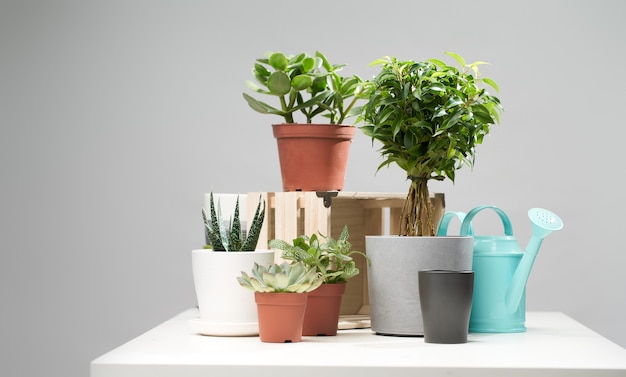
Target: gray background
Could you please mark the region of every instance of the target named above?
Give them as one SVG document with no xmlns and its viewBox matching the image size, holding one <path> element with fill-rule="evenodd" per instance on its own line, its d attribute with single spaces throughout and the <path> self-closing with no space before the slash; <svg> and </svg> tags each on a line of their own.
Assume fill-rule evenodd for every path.
<svg viewBox="0 0 626 377">
<path fill-rule="evenodd" d="M 482 69 L 485 75 L 498 81 L 505 110 L 501 123 L 478 150 L 476 167 L 459 171 L 456 182 L 433 183 L 430 190 L 446 192 L 448 209 L 466 211 L 480 204 L 495 204 L 508 212 L 522 247 L 531 233 L 526 211 L 533 206 L 551 209 L 563 218 L 566 228 L 545 240 L 528 285 L 527 309 L 564 312 L 613 341 L 626 347 L 624 212 L 623 186 L 617 181 L 623 172 L 625 52 L 624 2 L 612 1 L 330 1 L 32 1 L 0 1 L 0 240 L 1 244 L 0 281 L 0 374 L 4 376 L 86 376 L 93 359 L 195 304 L 189 252 L 203 243 L 200 209 L 205 192 L 281 191 L 275 144 L 268 124 L 279 120 L 250 111 L 241 96 L 254 61 L 268 49 L 292 53 L 321 50 L 334 62 L 348 63 L 347 72 L 370 78 L 376 71 L 367 64 L 378 57 L 392 54 L 404 59 L 445 58 L 444 49 L 462 54 L 468 61 L 485 60 L 493 64 Z M 368 139 L 358 132 L 351 149 L 345 191 L 405 192 L 409 185 L 396 167 L 374 174 L 380 158 Z M 501 230 L 486 214 L 476 232 L 498 234 Z"/>
</svg>

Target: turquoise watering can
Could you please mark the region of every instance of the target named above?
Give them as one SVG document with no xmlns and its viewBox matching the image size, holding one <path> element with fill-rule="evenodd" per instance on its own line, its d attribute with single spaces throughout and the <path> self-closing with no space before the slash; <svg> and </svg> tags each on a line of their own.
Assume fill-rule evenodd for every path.
<svg viewBox="0 0 626 377">
<path fill-rule="evenodd" d="M 460 236 L 474 236 L 473 258 L 474 290 L 469 328 L 469 332 L 508 333 L 525 331 L 525 288 L 533 264 L 543 239 L 550 233 L 562 229 L 563 223 L 557 215 L 545 209 L 533 208 L 527 212 L 532 224 L 532 234 L 525 251 L 522 250 L 513 234 L 511 223 L 505 212 L 494 206 L 479 206 L 466 213 L 460 212 L 446 212 L 439 224 L 437 235 L 445 237 L 450 221 L 456 217 L 461 221 Z M 493 210 L 499 215 L 504 227 L 504 235 L 492 236 L 474 235 L 471 221 L 481 211 L 487 209 Z"/>
</svg>

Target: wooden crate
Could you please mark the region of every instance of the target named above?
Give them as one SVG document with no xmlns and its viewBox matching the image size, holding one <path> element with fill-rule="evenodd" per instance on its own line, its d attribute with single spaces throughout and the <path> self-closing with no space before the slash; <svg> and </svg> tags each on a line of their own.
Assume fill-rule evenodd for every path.
<svg viewBox="0 0 626 377">
<path fill-rule="evenodd" d="M 365 235 L 378 235 L 397 234 L 400 215 L 407 193 L 373 193 L 347 192 L 329 193 L 303 192 L 248 192 L 248 207 L 247 212 L 250 220 L 253 215 L 260 195 L 265 199 L 267 206 L 263 229 L 258 244 L 259 248 L 267 247 L 267 242 L 272 239 L 281 239 L 289 242 L 301 235 L 322 234 L 337 238 L 345 225 L 349 227 L 352 249 L 365 252 Z M 357 255 L 355 261 L 361 273 L 349 281 L 342 303 L 341 315 L 369 315 L 369 301 L 367 283 L 367 268 L 365 259 Z M 435 207 L 435 224 L 439 221 L 445 210 L 444 193 L 431 194 L 431 199 Z M 276 261 L 281 262 L 280 255 L 277 253 Z M 336 194 L 335 198 L 327 196 Z M 318 196 L 326 194 L 326 198 Z"/>
</svg>

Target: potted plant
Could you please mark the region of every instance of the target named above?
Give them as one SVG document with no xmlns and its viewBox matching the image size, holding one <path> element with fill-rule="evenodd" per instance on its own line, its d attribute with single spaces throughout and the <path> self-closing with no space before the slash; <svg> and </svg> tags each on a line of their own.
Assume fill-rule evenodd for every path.
<svg viewBox="0 0 626 377">
<path fill-rule="evenodd" d="M 335 336 L 337 332 L 342 298 L 346 288 L 346 283 L 360 272 L 356 266 L 352 254 L 359 254 L 367 259 L 366 255 L 359 251 L 352 250 L 352 244 L 348 241 L 349 235 L 348 227 L 345 225 L 338 239 L 327 236 L 314 234 L 310 236 L 303 235 L 293 240 L 293 244 L 277 239 L 269 241 L 269 247 L 282 250 L 282 259 L 297 262 L 301 262 L 314 269 L 322 276 L 324 283 L 318 288 L 310 293 L 308 297 L 303 326 L 303 335 L 315 336 L 320 335 Z"/>
<path fill-rule="evenodd" d="M 251 276 L 241 270 L 241 276 L 236 279 L 242 287 L 254 292 L 254 296 L 257 306 L 259 322 L 259 336 L 261 341 L 274 343 L 295 342 L 301 341 L 303 320 L 308 293 L 321 285 L 323 281 L 322 276 L 313 269 L 300 262 L 292 263 L 284 262 L 280 264 L 272 264 L 268 267 L 255 263 L 251 271 Z"/>
<path fill-rule="evenodd" d="M 348 155 L 350 146 L 355 130 L 354 126 L 342 124 L 352 113 L 359 96 L 363 80 L 355 75 L 347 77 L 341 76 L 340 72 L 345 65 L 341 64 L 331 64 L 323 53 L 318 51 L 313 55 L 303 53 L 288 56 L 281 52 L 266 53 L 266 57 L 255 60 L 253 72 L 256 82 L 247 81 L 248 87 L 254 92 L 275 98 L 279 105 L 271 105 L 243 92 L 243 97 L 252 109 L 260 113 L 275 115 L 283 118 L 283 123 L 271 125 L 277 142 L 283 187 L 284 191 L 334 191 L 343 189 Z M 325 119 L 319 123 L 316 119 Z"/>
<path fill-rule="evenodd" d="M 202 213 L 205 231 L 206 243 L 205 248 L 192 250 L 192 267 L 194 283 L 200 316 L 190 320 L 190 327 L 203 335 L 226 336 L 245 336 L 258 334 L 258 323 L 256 307 L 251 292 L 242 291 L 235 279 L 241 271 L 254 263 L 268 265 L 274 262 L 274 252 L 270 250 L 256 249 L 265 214 L 265 202 L 260 199 L 246 236 L 242 224 L 239 206 L 239 195 L 235 198 L 234 212 L 229 219 L 222 215 L 221 200 L 217 200 L 217 208 L 211 192 L 209 206 L 209 215 L 203 207 Z"/>
<path fill-rule="evenodd" d="M 499 99 L 488 92 L 484 84 L 498 92 L 498 86 L 493 80 L 480 76 L 478 67 L 485 62 L 468 63 L 458 54 L 446 52 L 461 67 L 451 66 L 436 58 L 423 61 L 401 60 L 391 56 L 372 63 L 380 66 L 380 71 L 366 88 L 367 102 L 363 105 L 359 119 L 366 123 L 360 128 L 364 134 L 379 142 L 383 161 L 377 168 L 395 164 L 406 172 L 409 183 L 409 189 L 400 220 L 399 236 L 419 236 L 415 237 L 366 237 L 366 249 L 373 266 L 368 272 L 372 328 L 379 333 L 422 335 L 423 331 L 417 291 L 417 273 L 419 269 L 471 269 L 472 240 L 456 237 L 435 237 L 435 228 L 428 187 L 429 180 L 455 179 L 455 171 L 466 165 L 473 166 L 476 146 L 482 143 L 491 126 L 498 123 L 502 108 Z M 411 292 L 399 291 L 396 285 L 381 286 L 391 273 L 398 274 L 399 269 L 408 273 L 404 286 L 411 287 Z M 391 305 L 396 305 L 393 310 L 386 309 Z M 408 251 L 400 251 L 400 247 L 406 247 Z M 435 248 L 427 252 L 429 246 Z"/>
</svg>

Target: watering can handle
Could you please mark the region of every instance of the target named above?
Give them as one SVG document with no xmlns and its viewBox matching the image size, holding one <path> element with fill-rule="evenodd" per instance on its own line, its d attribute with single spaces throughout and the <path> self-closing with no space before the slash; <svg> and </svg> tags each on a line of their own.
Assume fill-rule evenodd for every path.
<svg viewBox="0 0 626 377">
<path fill-rule="evenodd" d="M 493 206 L 479 206 L 469 211 L 462 221 L 460 232 L 460 235 L 463 236 L 473 235 L 473 231 L 471 223 L 472 220 L 477 213 L 485 209 L 491 209 L 495 211 L 499 216 L 503 224 L 504 228 L 504 233 L 508 236 L 512 236 L 513 234 L 512 226 L 508 217 L 504 211 L 497 207 Z"/>
<path fill-rule="evenodd" d="M 446 236 L 447 234 L 449 224 L 451 220 L 455 217 L 459 219 L 462 224 L 466 215 L 464 212 L 457 212 L 449 211 L 444 214 L 441 219 L 438 226 L 437 236 Z M 473 235 L 473 230 L 471 224 L 469 226 L 469 235 Z"/>
</svg>

